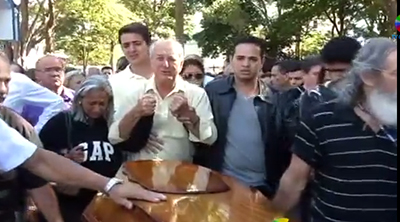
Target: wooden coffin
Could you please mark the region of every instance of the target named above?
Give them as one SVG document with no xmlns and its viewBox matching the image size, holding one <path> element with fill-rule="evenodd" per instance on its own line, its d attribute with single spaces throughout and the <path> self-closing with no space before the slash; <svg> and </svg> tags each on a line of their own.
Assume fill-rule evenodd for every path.
<svg viewBox="0 0 400 222">
<path fill-rule="evenodd" d="M 86 222 L 207 222 L 271 222 L 278 218 L 282 218 L 281 214 L 273 210 L 269 200 L 264 197 L 261 193 L 244 186 L 230 177 L 224 176 L 205 168 L 188 163 L 181 162 L 161 161 L 139 161 L 126 163 L 124 172 L 129 180 L 140 184 L 144 187 L 148 189 L 165 193 L 167 197 L 167 201 L 160 203 L 150 203 L 142 201 L 133 200 L 135 207 L 131 211 L 117 205 L 104 195 L 97 195 L 85 211 L 83 216 Z"/>
</svg>

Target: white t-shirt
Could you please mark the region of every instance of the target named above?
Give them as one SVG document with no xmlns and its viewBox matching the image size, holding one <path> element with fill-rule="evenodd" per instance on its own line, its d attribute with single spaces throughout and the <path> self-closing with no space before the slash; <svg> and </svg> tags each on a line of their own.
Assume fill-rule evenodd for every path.
<svg viewBox="0 0 400 222">
<path fill-rule="evenodd" d="M 27 140 L 14 129 L 9 127 L 1 118 L 0 120 L 0 172 L 6 172 L 11 170 L 15 168 L 24 163 L 27 159 L 31 157 L 36 150 L 37 146 Z"/>
<path fill-rule="evenodd" d="M 25 75 L 17 73 L 11 73 L 11 80 L 9 84 L 10 90 L 3 104 L 5 106 L 13 110 L 21 115 L 25 106 L 29 105 L 38 107 L 42 107 L 43 110 L 39 117 L 37 122 L 34 126 L 36 131 L 39 132 L 42 127 L 46 124 L 48 120 L 58 113 L 64 110 L 65 106 L 63 99 L 59 96 L 46 88 L 41 86 L 30 79 Z"/>
</svg>

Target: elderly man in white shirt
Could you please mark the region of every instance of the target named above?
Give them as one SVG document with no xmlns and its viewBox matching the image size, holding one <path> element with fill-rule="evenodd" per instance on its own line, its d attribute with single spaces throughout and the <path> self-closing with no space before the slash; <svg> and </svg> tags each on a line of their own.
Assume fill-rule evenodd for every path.
<svg viewBox="0 0 400 222">
<path fill-rule="evenodd" d="M 0 54 L 0 103 L 20 114 L 22 113 L 25 106 L 29 105 L 37 107 L 42 107 L 40 112 L 30 114 L 35 115 L 37 121 L 33 124 L 38 133 L 40 130 L 47 121 L 56 114 L 64 109 L 64 103 L 61 97 L 58 96 L 49 90 L 37 84 L 23 74 L 15 73 L 10 73 L 10 67 L 8 59 Z"/>
<path fill-rule="evenodd" d="M 146 147 L 139 152 L 128 157 L 133 160 L 144 159 L 158 159 L 192 161 L 194 150 L 193 142 L 198 142 L 210 145 L 215 142 L 217 135 L 217 131 L 213 121 L 213 117 L 209 100 L 204 89 L 185 81 L 179 76 L 183 63 L 183 49 L 181 44 L 174 40 L 160 40 L 152 44 L 150 50 L 151 62 L 154 73 L 154 77 L 147 81 L 137 81 L 136 84 L 125 89 L 126 93 L 119 108 L 115 114 L 115 122 L 111 125 L 109 135 L 110 142 L 115 144 L 120 143 L 128 139 L 132 130 L 141 117 L 153 115 L 154 113 L 152 131 L 159 139 L 163 141 L 163 148 L 158 152 L 150 152 Z"/>
</svg>

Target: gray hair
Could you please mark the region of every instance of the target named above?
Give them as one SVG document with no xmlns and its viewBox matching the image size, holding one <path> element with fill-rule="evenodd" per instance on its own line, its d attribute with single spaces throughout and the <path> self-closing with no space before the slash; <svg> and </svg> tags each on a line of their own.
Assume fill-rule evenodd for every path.
<svg viewBox="0 0 400 222">
<path fill-rule="evenodd" d="M 109 102 L 104 116 L 109 126 L 113 120 L 114 110 L 113 95 L 111 86 L 108 81 L 104 76 L 98 75 L 94 75 L 96 76 L 91 76 L 85 80 L 78 90 L 76 91 L 74 99 L 71 110 L 73 115 L 72 115 L 75 121 L 79 121 L 81 122 L 88 123 L 87 121 L 88 117 L 85 113 L 81 104 L 82 99 L 87 95 L 87 93 L 93 90 L 104 90 L 109 96 Z"/>
<path fill-rule="evenodd" d="M 157 45 L 165 43 L 173 44 L 172 45 L 177 52 L 179 56 L 183 61 L 184 55 L 184 50 L 182 44 L 177 41 L 178 40 L 172 39 L 161 39 L 152 43 L 150 47 L 149 52 L 150 57 L 153 57 L 154 55 L 154 51 Z"/>
<path fill-rule="evenodd" d="M 380 75 L 383 70 L 385 69 L 387 57 L 394 51 L 397 50 L 397 44 L 389 39 L 382 37 L 372 38 L 367 41 L 365 45 L 361 48 L 356 57 L 353 61 L 352 66 L 344 80 L 346 84 L 343 90 L 338 93 L 339 99 L 343 104 L 355 106 L 359 101 L 365 97 L 363 87 L 364 84 L 362 78 L 363 75 L 368 74 Z"/>
<path fill-rule="evenodd" d="M 82 71 L 78 70 L 72 70 L 74 71 L 70 71 L 66 73 L 65 77 L 64 86 L 69 87 L 70 82 L 73 77 L 77 76 L 81 76 L 85 77 L 85 75 Z"/>
</svg>

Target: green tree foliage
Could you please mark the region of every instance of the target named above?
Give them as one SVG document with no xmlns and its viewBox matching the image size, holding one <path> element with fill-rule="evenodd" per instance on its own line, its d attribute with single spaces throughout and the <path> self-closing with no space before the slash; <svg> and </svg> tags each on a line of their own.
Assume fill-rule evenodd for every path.
<svg viewBox="0 0 400 222">
<path fill-rule="evenodd" d="M 119 0 L 122 4 L 134 14 L 136 18 L 135 21 L 144 23 L 148 26 L 152 33 L 155 38 L 165 38 L 174 36 L 175 22 L 175 2 L 170 0 Z M 198 9 L 198 2 L 192 0 L 187 2 L 184 9 L 185 17 L 184 28 L 186 35 L 191 34 L 193 27 L 191 16 L 193 15 L 196 9 Z"/>
<path fill-rule="evenodd" d="M 312 25 L 322 21 L 328 21 L 331 27 L 329 37 L 345 35 L 362 36 L 366 37 L 380 35 L 389 35 L 393 29 L 393 22 L 389 21 L 388 13 L 393 14 L 390 5 L 396 4 L 391 1 L 378 0 L 267 0 L 197 0 L 205 6 L 204 13 L 204 18 L 202 22 L 203 31 L 196 34 L 195 38 L 202 49 L 204 56 L 215 56 L 221 53 L 230 53 L 234 38 L 244 34 L 255 34 L 267 41 L 267 52 L 272 56 L 278 56 L 294 45 L 298 55 L 312 53 L 317 49 L 313 46 L 321 45 L 325 38 L 325 32 L 317 38 L 316 31 L 320 31 L 320 27 Z M 310 45 L 315 39 L 319 39 L 316 44 Z M 308 45 L 312 48 L 307 49 Z"/>
<path fill-rule="evenodd" d="M 117 39 L 117 32 L 120 27 L 129 22 L 134 18 L 133 14 L 121 4 L 115 1 L 109 0 L 93 0 L 89 1 L 75 0 L 70 0 L 66 1 L 59 1 L 56 7 L 61 12 L 57 22 L 55 33 L 56 33 L 56 49 L 65 51 L 70 57 L 73 64 L 79 64 L 85 67 L 89 64 L 96 65 L 108 64 L 112 60 L 112 56 Z"/>
<path fill-rule="evenodd" d="M 203 11 L 203 19 L 201 23 L 203 30 L 200 32 L 194 35 L 194 39 L 198 42 L 198 45 L 202 48 L 203 56 L 217 57 L 220 52 L 229 54 L 232 50 L 233 42 L 239 37 L 247 35 L 255 29 L 250 24 L 251 21 L 248 14 L 240 7 L 239 0 L 217 0 L 213 2 L 208 2 L 209 6 Z"/>
<path fill-rule="evenodd" d="M 301 43 L 301 55 L 303 58 L 307 56 L 316 55 L 320 53 L 321 48 L 325 45 L 327 41 L 329 41 L 330 36 L 317 31 L 313 31 L 304 36 L 303 37 Z"/>
</svg>

